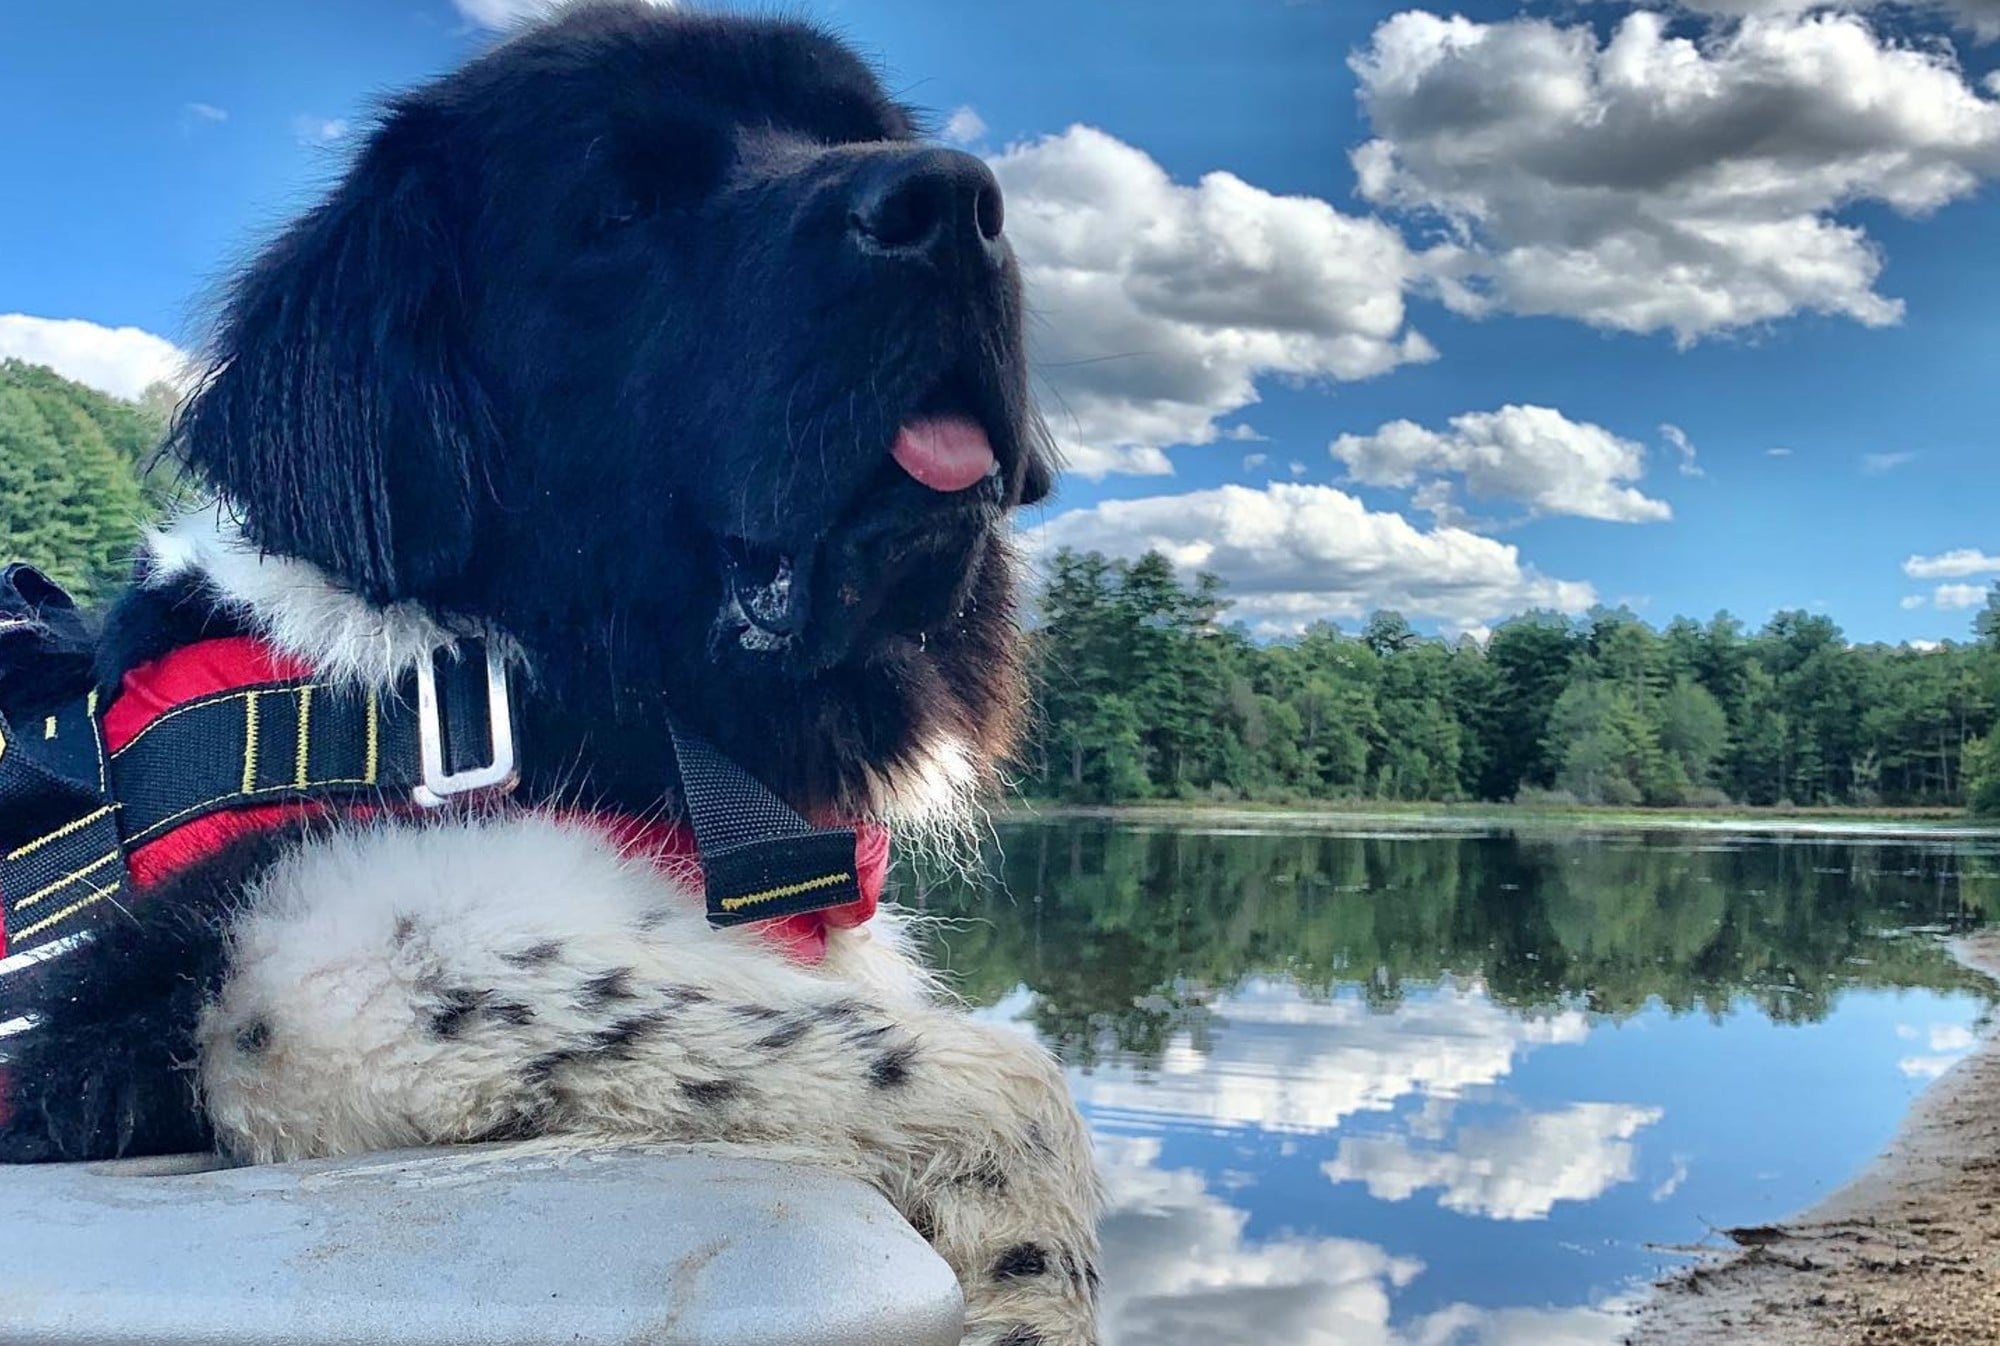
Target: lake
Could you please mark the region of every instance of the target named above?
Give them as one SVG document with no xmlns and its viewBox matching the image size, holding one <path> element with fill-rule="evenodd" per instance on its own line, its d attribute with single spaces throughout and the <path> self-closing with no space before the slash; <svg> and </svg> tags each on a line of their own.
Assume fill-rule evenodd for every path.
<svg viewBox="0 0 2000 1346">
<path fill-rule="evenodd" d="M 1854 1176 L 1887 1143 L 1917 1092 L 1970 1050 L 1991 1002 L 1988 984 L 1954 964 L 1940 937 L 2000 909 L 2000 850 L 1991 840 L 1877 841 L 1698 832 L 1304 830 L 1053 822 L 999 826 L 994 882 L 912 881 L 905 894 L 941 919 L 935 949 L 983 1016 L 1035 1035 L 1062 1056 L 1096 1137 L 1111 1203 L 1105 1230 L 1106 1346 L 1610 1346 L 1623 1330 L 1619 1312 L 1676 1259 L 1666 1248 L 1716 1241 L 1716 1230 L 1785 1218 Z"/>
</svg>

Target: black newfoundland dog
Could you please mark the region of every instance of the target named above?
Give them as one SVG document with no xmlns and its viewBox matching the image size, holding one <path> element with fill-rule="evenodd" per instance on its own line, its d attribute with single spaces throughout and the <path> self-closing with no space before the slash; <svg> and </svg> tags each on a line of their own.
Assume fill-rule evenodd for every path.
<svg viewBox="0 0 2000 1346">
<path fill-rule="evenodd" d="M 271 693 L 249 699 L 240 808 L 125 842 L 134 876 L 113 917 L 7 961 L 36 960 L 10 996 L 0 1159 L 88 1158 L 211 1145 L 251 1162 L 541 1134 L 738 1143 L 859 1173 L 877 1185 L 956 1268 L 968 1301 L 967 1343 L 1078 1346 L 1094 1341 L 1096 1187 L 1085 1134 L 1057 1066 L 1019 1035 L 973 1023 L 934 992 L 890 912 L 862 924 L 853 908 L 720 929 L 705 917 L 672 765 L 675 727 L 706 740 L 810 819 L 932 840 L 958 833 L 1012 731 L 1019 698 L 1009 512 L 1048 493 L 1051 455 L 1028 400 L 1020 288 L 997 184 L 978 158 L 929 145 L 854 53 L 812 27 L 611 2 L 573 8 L 390 105 L 336 189 L 257 257 L 228 292 L 206 379 L 178 418 L 170 444 L 213 495 L 154 533 L 97 642 L 94 681 L 113 750 L 197 702 L 242 700 L 244 683 L 289 678 L 282 726 Z M 383 693 L 476 647 L 513 680 L 520 780 L 510 797 L 439 809 L 301 800 L 265 780 L 255 745 L 297 738 L 297 782 L 308 779 L 308 690 Z M 67 903 L 7 893 L 14 938 L 91 901 Z"/>
</svg>

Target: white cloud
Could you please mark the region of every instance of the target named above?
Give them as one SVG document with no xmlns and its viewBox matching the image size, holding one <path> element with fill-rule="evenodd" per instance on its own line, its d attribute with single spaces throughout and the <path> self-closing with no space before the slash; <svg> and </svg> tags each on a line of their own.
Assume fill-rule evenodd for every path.
<svg viewBox="0 0 2000 1346">
<path fill-rule="evenodd" d="M 975 109 L 969 106 L 961 106 L 952 113 L 942 131 L 942 136 L 947 142 L 957 145 L 969 145 L 980 140 L 988 131 L 987 125 Z"/>
<path fill-rule="evenodd" d="M 1787 458 L 1793 456 L 1794 451 L 1787 447 L 1772 447 L 1765 450 L 1766 456 L 1777 458 Z"/>
<path fill-rule="evenodd" d="M 1933 604 L 1938 610 L 1953 611 L 1969 609 L 1984 604 L 1989 591 L 1986 585 L 1966 583 L 1948 583 L 1937 586 L 1932 595 Z"/>
<path fill-rule="evenodd" d="M 1936 1024 L 1931 1027 L 1928 1034 L 1928 1044 L 1931 1051 L 1941 1053 L 1968 1052 L 1976 1046 L 1978 1041 L 1977 1035 L 1970 1027 L 1960 1024 Z"/>
<path fill-rule="evenodd" d="M 1861 457 L 1861 470 L 1864 475 L 1875 476 L 1885 475 L 1915 460 L 1918 454 L 1909 451 L 1866 453 Z"/>
<path fill-rule="evenodd" d="M 1923 595 L 1906 595 L 1899 602 L 1900 608 L 1905 611 L 1910 611 L 1920 609 L 1926 606 L 1929 600 Z"/>
<path fill-rule="evenodd" d="M 1830 8 L 1862 10 L 1895 8 L 1937 13 L 1984 41 L 2000 39 L 2000 0 L 1842 0 L 1836 5 L 1824 0 L 1684 0 L 1685 8 L 1698 12 L 1731 17 L 1790 15 Z"/>
<path fill-rule="evenodd" d="M 301 114 L 293 119 L 292 127 L 295 139 L 302 144 L 313 146 L 331 145 L 345 138 L 353 127 L 347 118 L 326 118 L 313 115 Z"/>
<path fill-rule="evenodd" d="M 1254 1242 L 1245 1235 L 1249 1216 L 1212 1191 L 1199 1171 L 1160 1169 L 1161 1143 L 1154 1137 L 1104 1137 L 1100 1142 L 1100 1167 L 1107 1184 L 1108 1211 L 1101 1228 L 1105 1295 L 1100 1317 L 1105 1346 L 1255 1346 L 1276 1340 L 1300 1346 L 1387 1346 L 1395 1340 L 1389 1328 L 1391 1290 L 1411 1283 L 1423 1268 L 1414 1260 L 1394 1258 L 1374 1245 L 1353 1240 L 1292 1236 Z"/>
<path fill-rule="evenodd" d="M 1555 1113 L 1518 1115 L 1497 1128 L 1463 1127 L 1448 1148 L 1416 1148 L 1400 1135 L 1342 1140 L 1335 1158 L 1321 1169 L 1335 1183 L 1361 1181 L 1378 1200 L 1403 1201 L 1426 1189 L 1441 1189 L 1439 1205 L 1455 1212 L 1504 1221 L 1541 1220 L 1561 1201 L 1589 1201 L 1634 1178 L 1638 1152 L 1631 1139 L 1663 1116 L 1660 1109 L 1586 1102 Z"/>
<path fill-rule="evenodd" d="M 1253 980 L 1216 1004 L 1204 1049 L 1183 1034 L 1172 1040 L 1154 1070 L 1114 1065 L 1072 1075 L 1072 1087 L 1089 1110 L 1141 1122 L 1252 1127 L 1270 1131 L 1321 1132 L 1358 1113 L 1387 1111 L 1406 1097 L 1452 1100 L 1510 1074 L 1519 1055 L 1537 1045 L 1582 1043 L 1589 1033 L 1587 1019 L 1574 1012 L 1527 1020 L 1497 1006 L 1476 990 L 1445 991 L 1401 1005 L 1392 1015 L 1374 1011 L 1357 999 L 1308 1000 L 1287 982 Z"/>
<path fill-rule="evenodd" d="M 1329 450 L 1361 484 L 1400 488 L 1419 487 L 1443 472 L 1460 476 L 1474 498 L 1516 500 L 1540 514 L 1567 515 L 1622 522 L 1662 521 L 1673 517 L 1670 506 L 1629 486 L 1645 472 L 1645 449 L 1594 424 L 1572 421 L 1549 407 L 1507 405 L 1494 412 L 1465 414 L 1451 418 L 1449 432 L 1434 432 L 1405 419 L 1385 424 L 1370 436 L 1342 435 Z M 1439 498 L 1434 490 L 1427 495 L 1433 508 Z"/>
<path fill-rule="evenodd" d="M 193 120 L 212 124 L 226 122 L 230 116 L 227 110 L 215 105 L 197 101 L 184 104 L 184 111 Z"/>
<path fill-rule="evenodd" d="M 1259 490 L 1235 485 L 1184 494 L 1109 501 L 1060 515 L 1024 533 L 1029 547 L 1049 554 L 1063 546 L 1130 558 L 1158 549 L 1185 574 L 1209 569 L 1228 581 L 1236 615 L 1267 635 L 1295 631 L 1321 618 L 1359 618 L 1382 606 L 1467 627 L 1537 606 L 1582 612 L 1597 601 L 1589 583 L 1548 578 L 1522 562 L 1516 547 L 1456 527 L 1420 529 L 1398 514 L 1369 511 L 1357 498 L 1330 486 L 1275 482 Z"/>
<path fill-rule="evenodd" d="M 1091 127 L 1075 126 L 1059 135 L 1011 147 L 991 162 L 1008 198 L 1008 229 L 1022 264 L 1036 318 L 1030 330 L 1038 372 L 1049 384 L 1043 407 L 1074 471 L 1094 479 L 1110 473 L 1171 473 L 1166 447 L 1214 442 L 1218 419 L 1257 402 L 1260 379 L 1355 380 L 1435 357 L 1434 348 L 1405 324 L 1404 290 L 1415 280 L 1419 265 L 1395 230 L 1379 220 L 1342 214 L 1320 199 L 1272 195 L 1227 172 L 1209 173 L 1192 186 L 1175 182 L 1146 153 Z"/>
<path fill-rule="evenodd" d="M 1971 88 L 1946 49 L 1888 42 L 1854 16 L 1762 17 L 1717 27 L 1697 37 L 1673 36 L 1661 14 L 1631 13 L 1601 42 L 1591 26 L 1523 17 L 1488 24 L 1410 10 L 1386 20 L 1352 62 L 1375 137 L 1352 154 L 1362 196 L 1377 205 L 1443 217 L 1455 240 L 1425 256 L 1448 303 L 1460 311 L 1564 315 L 1617 331 L 1670 331 L 1682 342 L 1803 312 L 1829 313 L 1880 326 L 1900 320 L 1902 304 L 1875 292 L 1882 257 L 1862 227 L 1835 218 L 1842 209 L 1865 201 L 1917 216 L 1964 197 L 2000 168 L 2000 102 Z"/>
<path fill-rule="evenodd" d="M 1697 450 L 1687 435 L 1679 426 L 1670 423 L 1661 425 L 1660 432 L 1679 456 L 1678 470 L 1683 476 L 1700 478 L 1706 475 L 1705 471 L 1699 464 Z"/>
<path fill-rule="evenodd" d="M 1099 1139 L 1099 1165 L 1105 1179 L 1108 1211 L 1102 1225 L 1104 1289 L 1100 1331 L 1105 1346 L 1460 1346 L 1613 1346 L 1628 1323 L 1608 1308 L 1487 1309 L 1459 1303 L 1392 1327 L 1393 1296 L 1422 1277 L 1423 1264 L 1357 1240 L 1288 1233 L 1257 1240 L 1248 1234 L 1249 1216 L 1226 1200 L 1200 1171 L 1161 1168 L 1162 1146 L 1158 1137 L 1105 1136 Z"/>
<path fill-rule="evenodd" d="M 1242 462 L 1243 470 L 1247 472 L 1255 470 L 1265 465 L 1268 460 L 1268 454 L 1260 452 L 1246 455 Z"/>
<path fill-rule="evenodd" d="M 79 319 L 52 319 L 17 313 L 0 314 L 0 358 L 14 358 L 51 368 L 61 375 L 117 397 L 136 400 L 153 382 L 179 382 L 186 370 L 187 355 L 169 341 L 133 326 L 111 328 Z"/>
<path fill-rule="evenodd" d="M 1991 556 L 1976 548 L 1959 548 L 1929 556 L 1911 555 L 1902 565 L 1904 575 L 1916 579 L 1955 579 L 1981 575 L 2000 575 L 2000 557 Z"/>
<path fill-rule="evenodd" d="M 453 0 L 454 5 L 462 16 L 474 23 L 487 28 L 501 29 L 543 16 L 559 7 L 563 0 Z M 677 0 L 649 0 L 663 8 L 673 8 Z"/>
<path fill-rule="evenodd" d="M 1691 1167 L 1688 1159 L 1684 1156 L 1675 1156 L 1672 1173 L 1653 1189 L 1649 1199 L 1656 1204 L 1669 1200 L 1684 1186 L 1691 1173 Z"/>
<path fill-rule="evenodd" d="M 1909 648 L 1919 653 L 1937 653 L 1945 648 L 1944 642 L 1939 640 L 1918 638 L 1906 642 Z"/>
<path fill-rule="evenodd" d="M 1925 1080 L 1934 1080 L 1945 1074 L 1962 1059 L 1962 1054 L 1956 1055 L 1921 1055 L 1902 1058 L 1898 1063 L 1899 1072 L 1907 1078 Z"/>
</svg>

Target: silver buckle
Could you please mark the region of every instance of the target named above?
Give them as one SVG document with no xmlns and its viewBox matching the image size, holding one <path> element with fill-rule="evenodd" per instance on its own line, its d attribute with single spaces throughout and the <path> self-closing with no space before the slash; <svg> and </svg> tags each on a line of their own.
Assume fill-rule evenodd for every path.
<svg viewBox="0 0 2000 1346">
<path fill-rule="evenodd" d="M 417 666 L 417 704 L 421 783 L 412 789 L 412 799 L 422 808 L 438 808 L 459 797 L 483 793 L 508 793 L 519 783 L 520 775 L 512 727 L 508 676 L 504 658 L 492 641 L 486 641 L 485 652 L 489 734 L 493 757 L 490 763 L 454 773 L 447 771 L 434 656 L 424 658 Z"/>
</svg>

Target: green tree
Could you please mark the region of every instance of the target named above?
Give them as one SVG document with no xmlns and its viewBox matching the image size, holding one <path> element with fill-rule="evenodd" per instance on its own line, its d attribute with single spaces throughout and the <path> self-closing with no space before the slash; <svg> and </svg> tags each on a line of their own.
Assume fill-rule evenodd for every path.
<svg viewBox="0 0 2000 1346">
<path fill-rule="evenodd" d="M 114 400 L 35 365 L 0 360 L 0 561 L 18 559 L 32 562 L 84 599 L 100 596 L 128 567 L 139 529 L 154 504 L 140 485 L 141 465 L 162 428 L 156 418 L 138 406 Z"/>
</svg>

